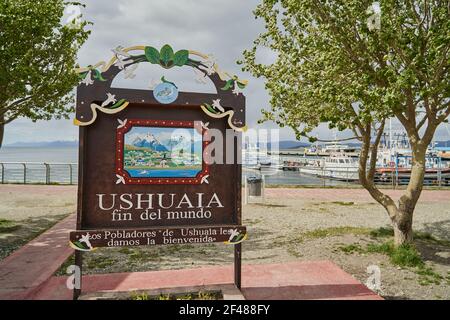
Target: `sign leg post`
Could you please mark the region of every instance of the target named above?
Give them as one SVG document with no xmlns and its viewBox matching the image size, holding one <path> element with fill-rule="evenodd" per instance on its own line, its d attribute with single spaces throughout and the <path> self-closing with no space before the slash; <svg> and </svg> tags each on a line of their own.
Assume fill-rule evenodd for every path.
<svg viewBox="0 0 450 320">
<path fill-rule="evenodd" d="M 75 286 L 73 290 L 73 300 L 77 300 L 80 295 L 81 295 L 82 279 L 82 252 L 78 250 L 75 250 L 75 264 L 79 269 L 79 286 Z"/>
<path fill-rule="evenodd" d="M 234 245 L 234 280 L 235 286 L 239 289 L 241 289 L 241 252 L 242 246 L 241 248 L 241 243 Z"/>
</svg>

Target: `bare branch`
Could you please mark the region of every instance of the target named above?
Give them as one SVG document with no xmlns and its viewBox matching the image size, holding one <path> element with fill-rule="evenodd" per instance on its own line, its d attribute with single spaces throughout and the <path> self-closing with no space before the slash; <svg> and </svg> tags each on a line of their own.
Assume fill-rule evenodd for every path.
<svg viewBox="0 0 450 320">
<path fill-rule="evenodd" d="M 378 149 L 379 144 L 384 131 L 385 124 L 385 120 L 383 120 L 380 126 L 377 131 L 375 140 L 374 141 L 371 146 L 370 151 L 370 156 L 369 171 L 367 175 L 367 179 L 372 182 L 374 181 L 374 177 L 376 168 L 377 155 Z"/>
</svg>

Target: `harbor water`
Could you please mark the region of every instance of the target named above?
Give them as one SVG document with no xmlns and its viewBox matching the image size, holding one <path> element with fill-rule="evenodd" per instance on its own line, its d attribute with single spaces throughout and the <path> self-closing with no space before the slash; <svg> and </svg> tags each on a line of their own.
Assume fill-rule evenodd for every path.
<svg viewBox="0 0 450 320">
<path fill-rule="evenodd" d="M 4 176 L 5 182 L 23 183 L 24 168 L 22 163 L 26 163 L 26 179 L 27 183 L 46 183 L 46 168 L 44 163 L 48 164 L 50 168 L 50 183 L 71 183 L 76 184 L 78 175 L 77 171 L 78 153 L 78 149 L 73 147 L 60 147 L 56 148 L 36 147 L 2 147 L 0 150 L 0 163 L 5 163 L 4 168 Z M 294 185 L 317 186 L 322 186 L 345 185 L 353 182 L 339 181 L 302 174 L 297 171 L 288 171 L 276 170 L 278 171 L 267 173 L 263 172 L 265 178 L 266 184 L 275 185 Z M 243 179 L 252 176 L 261 176 L 261 171 L 243 168 Z M 70 168 L 67 164 L 73 164 L 72 173 Z"/>
</svg>

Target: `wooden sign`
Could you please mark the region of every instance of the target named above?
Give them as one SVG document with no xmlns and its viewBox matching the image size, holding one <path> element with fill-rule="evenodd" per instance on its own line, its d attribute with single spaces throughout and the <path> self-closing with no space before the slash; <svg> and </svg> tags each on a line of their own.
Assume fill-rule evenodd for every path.
<svg viewBox="0 0 450 320">
<path fill-rule="evenodd" d="M 240 132 L 245 130 L 245 98 L 241 92 L 247 82 L 221 71 L 211 57 L 189 50 L 174 51 L 170 46 L 166 45 L 159 49 L 149 46 L 139 46 L 127 48 L 116 47 L 112 60 L 77 70 L 80 76 L 81 83 L 78 88 L 75 123 L 80 129 L 79 142 L 79 181 L 77 223 L 77 230 L 70 234 L 70 244 L 76 251 L 76 262 L 81 268 L 81 252 L 88 252 L 100 247 L 183 244 L 221 242 L 235 245 L 235 283 L 240 288 L 240 275 L 241 243 L 247 236 L 245 227 L 241 225 L 241 167 L 238 160 L 240 153 Z M 164 69 L 177 68 L 191 68 L 198 82 L 212 81 L 218 93 L 179 92 L 177 85 L 164 77 L 151 91 L 110 87 L 117 74 L 123 72 L 125 78 L 134 78 L 136 69 L 141 62 L 159 65 Z M 230 130 L 237 139 L 230 150 L 216 141 L 218 132 L 225 139 Z M 230 152 L 233 159 L 230 164 Z"/>
</svg>

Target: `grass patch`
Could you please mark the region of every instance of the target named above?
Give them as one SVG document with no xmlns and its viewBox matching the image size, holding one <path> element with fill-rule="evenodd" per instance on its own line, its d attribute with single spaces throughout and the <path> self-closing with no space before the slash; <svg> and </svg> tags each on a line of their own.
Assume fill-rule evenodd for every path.
<svg viewBox="0 0 450 320">
<path fill-rule="evenodd" d="M 126 253 L 128 254 L 128 258 L 130 262 L 144 262 L 152 260 L 157 259 L 159 256 L 158 252 L 152 252 L 146 251 L 139 249 L 131 249 Z M 124 251 L 121 252 L 124 253 Z"/>
<path fill-rule="evenodd" d="M 371 229 L 362 227 L 356 227 L 345 226 L 341 227 L 334 227 L 323 229 L 318 229 L 305 232 L 303 235 L 304 238 L 311 238 L 309 239 L 318 238 L 323 238 L 331 236 L 337 236 L 346 234 L 361 235 L 368 235 L 371 231 Z"/>
<path fill-rule="evenodd" d="M 384 237 L 389 237 L 394 236 L 394 232 L 392 228 L 380 227 L 380 228 L 372 230 L 370 233 L 370 236 L 377 238 Z"/>
<path fill-rule="evenodd" d="M 341 251 L 347 254 L 358 253 L 363 253 L 364 251 L 364 249 L 360 246 L 362 245 L 356 244 L 349 244 L 351 245 L 340 246 L 337 248 Z"/>
<path fill-rule="evenodd" d="M 443 278 L 440 274 L 436 273 L 431 267 L 423 267 L 416 271 L 416 272 L 419 276 L 419 280 L 418 280 L 420 285 L 424 286 L 432 284 L 440 285 Z"/>
<path fill-rule="evenodd" d="M 266 207 L 271 208 L 269 207 L 276 208 L 284 208 L 289 206 L 285 205 L 279 204 L 263 203 L 249 203 L 249 205 L 259 206 L 264 207 Z"/>
<path fill-rule="evenodd" d="M 14 231 L 20 228 L 22 226 L 14 221 L 9 220 L 5 219 L 0 219 L 0 233 L 6 233 Z"/>
<path fill-rule="evenodd" d="M 109 257 L 105 256 L 97 256 L 99 257 L 94 257 L 90 258 L 87 262 L 87 267 L 90 269 L 94 269 L 98 268 L 99 269 L 103 269 L 113 265 L 115 262 L 115 260 Z"/>
<path fill-rule="evenodd" d="M 428 232 L 417 231 L 413 231 L 413 238 L 416 240 L 420 240 L 433 243 L 436 244 L 450 247 L 450 241 L 439 239 L 438 239 Z M 392 228 L 388 227 L 382 227 L 373 230 L 370 232 L 370 236 L 377 238 L 381 238 L 392 237 L 394 236 L 394 231 Z"/>
<path fill-rule="evenodd" d="M 371 244 L 367 245 L 367 252 L 372 252 L 383 253 L 389 256 L 392 264 L 402 267 L 411 267 L 415 268 L 414 272 L 419 276 L 418 281 L 419 285 L 423 286 L 432 285 L 430 284 L 440 285 L 445 278 L 438 273 L 434 271 L 432 267 L 426 266 L 419 253 L 413 245 L 403 245 L 396 248 L 391 240 L 381 244 Z M 447 285 L 449 282 L 447 278 Z"/>
<path fill-rule="evenodd" d="M 191 293 L 177 294 L 162 294 L 154 296 L 149 295 L 145 292 L 135 292 L 131 294 L 130 299 L 133 300 L 219 300 L 223 298 L 222 294 L 218 291 L 208 292 L 204 292 L 200 291 L 200 292 Z"/>
<path fill-rule="evenodd" d="M 395 265 L 403 267 L 423 267 L 424 263 L 419 253 L 415 247 L 411 245 L 402 245 L 398 247 L 395 247 L 392 241 L 390 241 L 380 244 L 367 244 L 367 252 L 372 253 L 381 253 L 385 254 L 389 256 L 392 263 Z"/>
<path fill-rule="evenodd" d="M 67 268 L 71 265 L 75 265 L 75 254 L 71 254 L 67 260 L 63 263 L 55 273 L 56 277 L 57 276 L 67 275 L 66 270 L 67 272 Z"/>
<path fill-rule="evenodd" d="M 118 252 L 124 254 L 131 254 L 132 252 L 133 251 L 129 248 L 127 247 L 123 247 L 119 249 Z"/>
<path fill-rule="evenodd" d="M 343 206 L 350 206 L 356 204 L 353 202 L 337 201 L 333 201 L 332 204 L 335 204 Z"/>
<path fill-rule="evenodd" d="M 67 216 L 67 214 L 60 215 L 35 217 L 17 221 L 12 221 L 4 219 L 0 219 L 0 261 L 4 258 L 45 231 L 50 228 L 59 221 Z"/>
</svg>

